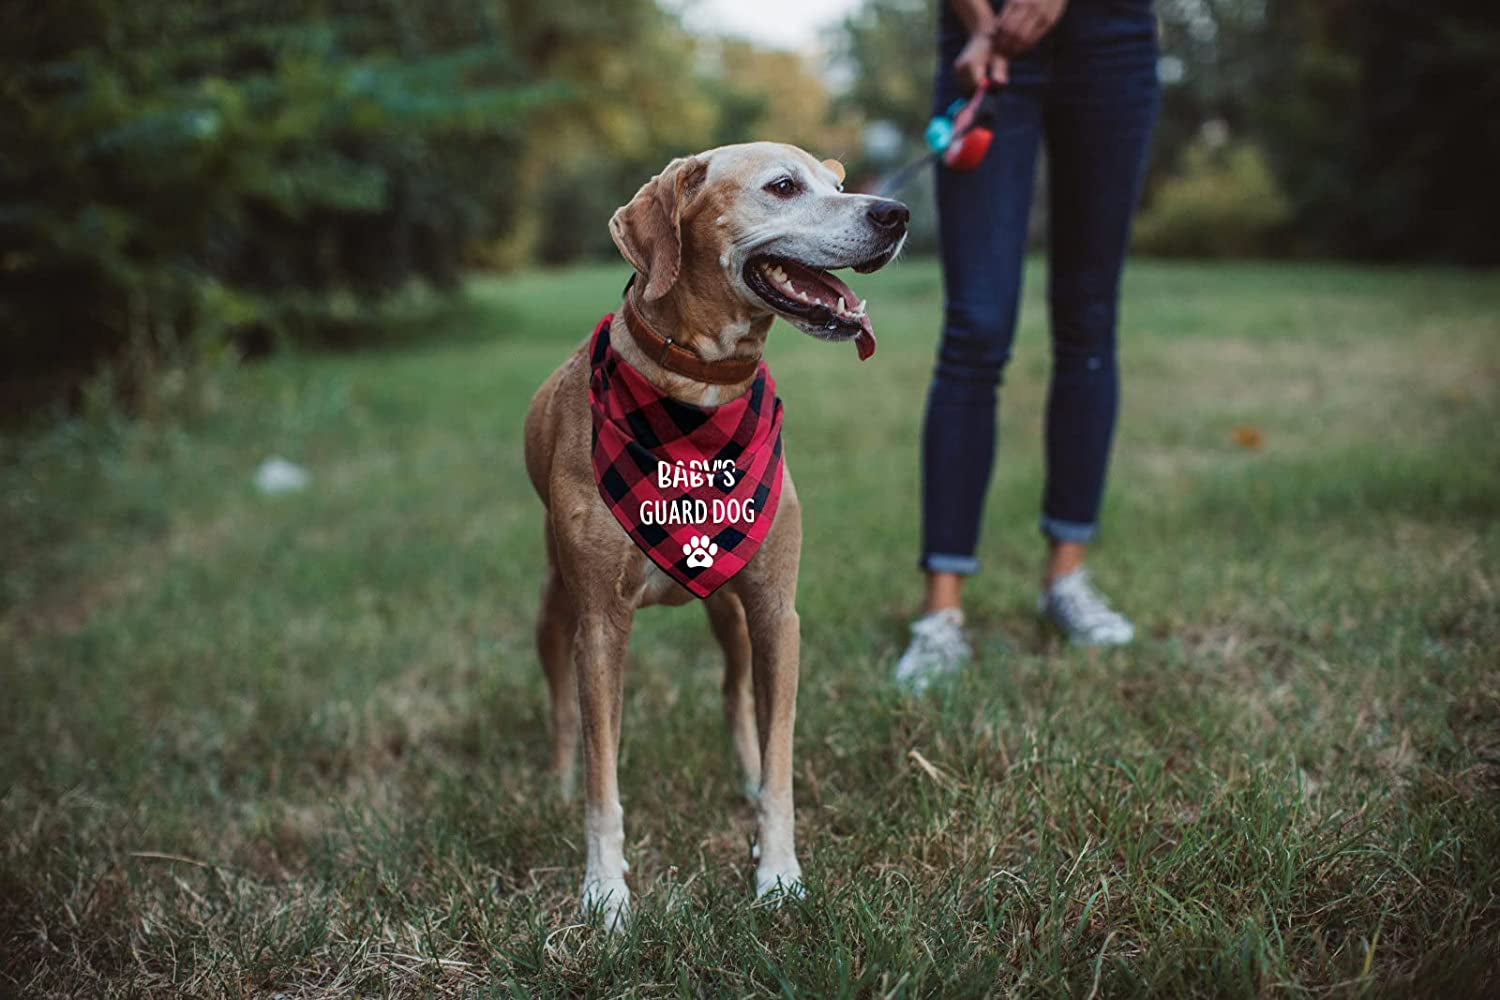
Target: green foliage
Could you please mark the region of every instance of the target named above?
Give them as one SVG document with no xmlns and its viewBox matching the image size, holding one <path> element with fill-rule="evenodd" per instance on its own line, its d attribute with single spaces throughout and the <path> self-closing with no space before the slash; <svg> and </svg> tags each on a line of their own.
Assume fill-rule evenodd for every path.
<svg viewBox="0 0 1500 1000">
<path fill-rule="evenodd" d="M 504 196 L 517 164 L 516 144 L 524 113 L 544 96 L 537 87 L 521 85 L 496 32 L 475 0 L 444 0 L 407 13 L 400 5 L 261 0 L 202 6 L 159 0 L 74 0 L 11 12 L 0 53 L 0 324 L 0 363 L 14 379 L 89 364 L 107 353 L 157 357 L 164 349 L 256 331 L 289 336 L 325 330 L 341 298 L 369 302 L 416 278 L 438 285 L 454 283 L 467 246 L 494 233 L 513 206 Z"/>
<path fill-rule="evenodd" d="M 917 0 L 867 0 L 844 20 L 841 55 L 851 69 L 852 81 L 841 105 L 872 120 L 887 120 L 907 126 L 919 141 L 929 114 L 932 98 L 932 83 L 935 60 L 935 5 Z"/>
<path fill-rule="evenodd" d="M 1268 36 L 1266 0 L 1157 0 L 1160 50 L 1180 73 L 1163 79 L 1161 108 L 1154 138 L 1151 184 L 1174 172 L 1206 122 L 1222 122 L 1236 135 L 1244 132 L 1261 97 L 1274 82 L 1274 68 L 1281 53 L 1298 46 L 1294 35 L 1278 40 Z"/>
<path fill-rule="evenodd" d="M 1165 86 L 1152 188 L 1161 183 L 1205 122 L 1217 121 L 1263 148 L 1292 209 L 1294 220 L 1280 251 L 1396 260 L 1437 259 L 1479 264 L 1500 263 L 1500 198 L 1495 197 L 1493 179 L 1500 174 L 1500 129 L 1493 109 L 1500 105 L 1500 78 L 1492 69 L 1500 59 L 1500 22 L 1487 0 L 1462 0 L 1416 7 L 1393 0 L 1307 3 L 1303 0 L 1161 0 L 1162 48 L 1182 68 L 1182 78 Z"/>
<path fill-rule="evenodd" d="M 895 154 L 876 159 L 862 149 L 853 149 L 846 161 L 851 189 L 872 188 L 902 165 L 925 152 L 924 131 L 931 112 L 936 55 L 936 4 L 915 0 L 870 0 L 853 10 L 843 22 L 839 53 L 852 78 L 848 89 L 835 104 L 838 115 L 842 120 L 893 128 L 904 140 Z M 931 171 L 919 170 L 897 194 L 912 210 L 908 248 L 927 253 L 937 247 L 937 223 Z"/>
<path fill-rule="evenodd" d="M 1256 121 L 1294 205 L 1300 226 L 1319 250 L 1386 259 L 1438 258 L 1476 264 L 1500 264 L 1500 201 L 1493 186 L 1500 173 L 1500 78 L 1493 70 L 1500 58 L 1500 20 L 1487 0 L 1457 0 L 1418 9 L 1388 0 L 1356 4 L 1309 4 L 1280 0 L 1269 5 L 1271 37 L 1299 37 L 1302 45 L 1277 51 L 1275 91 L 1257 102 Z"/>
<path fill-rule="evenodd" d="M 1160 184 L 1148 209 L 1136 221 L 1134 246 L 1141 251 L 1164 256 L 1229 257 L 1276 255 L 1280 238 L 1292 212 L 1262 154 L 1256 146 L 1242 142 L 1215 147 L 1202 139 L 1186 149 L 1179 167 Z"/>
<path fill-rule="evenodd" d="M 843 155 L 853 139 L 830 120 L 827 87 L 799 54 L 762 50 L 744 41 L 696 36 L 685 31 L 676 13 L 651 0 L 583 0 L 565 5 L 505 4 L 506 24 L 529 76 L 565 82 L 571 96 L 549 110 L 545 128 L 527 134 L 522 187 L 526 210 L 491 258 L 501 266 L 530 262 L 558 263 L 585 257 L 618 259 L 605 228 L 608 216 L 671 158 L 723 144 L 770 138 L 798 143 L 830 155 Z"/>
</svg>

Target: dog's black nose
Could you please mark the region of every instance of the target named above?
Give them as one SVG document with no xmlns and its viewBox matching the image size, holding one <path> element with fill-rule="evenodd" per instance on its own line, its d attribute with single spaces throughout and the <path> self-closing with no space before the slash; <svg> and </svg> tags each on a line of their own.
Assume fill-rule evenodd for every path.
<svg viewBox="0 0 1500 1000">
<path fill-rule="evenodd" d="M 894 230 L 904 227 L 910 219 L 910 212 L 906 205 L 898 201 L 886 199 L 880 199 L 870 206 L 867 213 L 869 219 L 876 228 L 882 230 Z"/>
</svg>

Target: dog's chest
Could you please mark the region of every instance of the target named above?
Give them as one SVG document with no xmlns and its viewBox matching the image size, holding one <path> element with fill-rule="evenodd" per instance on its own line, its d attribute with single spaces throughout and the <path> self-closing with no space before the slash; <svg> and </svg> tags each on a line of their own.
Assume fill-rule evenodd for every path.
<svg viewBox="0 0 1500 1000">
<path fill-rule="evenodd" d="M 688 602 L 693 596 L 689 591 L 649 559 L 644 559 L 646 564 L 637 605 L 639 607 L 658 605 L 677 606 Z"/>
</svg>

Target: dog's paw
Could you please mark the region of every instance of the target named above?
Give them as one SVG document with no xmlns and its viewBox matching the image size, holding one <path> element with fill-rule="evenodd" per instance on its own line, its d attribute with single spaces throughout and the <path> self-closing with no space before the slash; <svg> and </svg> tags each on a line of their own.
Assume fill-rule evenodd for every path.
<svg viewBox="0 0 1500 1000">
<path fill-rule="evenodd" d="M 690 536 L 689 542 L 682 545 L 682 551 L 687 558 L 686 563 L 689 568 L 707 568 L 712 566 L 719 549 L 716 543 L 712 542 L 706 534 L 701 536 Z"/>
<path fill-rule="evenodd" d="M 598 920 L 603 928 L 612 933 L 622 932 L 629 918 L 629 890 L 623 878 L 607 878 L 603 879 L 586 879 L 583 886 L 580 907 L 585 921 Z"/>
<path fill-rule="evenodd" d="M 763 864 L 756 869 L 756 899 L 774 906 L 793 898 L 803 898 L 807 893 L 801 878 L 800 866 L 794 858 L 790 863 L 777 866 Z"/>
</svg>

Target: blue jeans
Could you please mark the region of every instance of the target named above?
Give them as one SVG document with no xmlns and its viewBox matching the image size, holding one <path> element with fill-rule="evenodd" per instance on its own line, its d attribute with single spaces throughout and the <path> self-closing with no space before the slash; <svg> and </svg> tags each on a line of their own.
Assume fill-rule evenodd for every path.
<svg viewBox="0 0 1500 1000">
<path fill-rule="evenodd" d="M 1119 281 L 1158 106 L 1156 27 L 1150 0 L 1072 0 L 1060 21 L 1035 49 L 1010 64 L 1010 82 L 998 95 L 993 144 L 977 170 L 963 174 L 938 165 L 936 187 L 945 296 L 944 325 L 923 430 L 923 567 L 931 571 L 975 572 L 979 527 L 996 445 L 997 387 L 1011 352 L 1020 298 L 1027 223 L 1039 144 L 1045 140 L 1048 166 L 1049 278 L 1052 366 L 1045 425 L 1046 478 L 1041 523 L 1044 534 L 1060 541 L 1088 541 L 1095 533 L 1118 404 L 1116 329 Z M 942 2 L 935 107 L 939 112 L 960 96 L 951 65 L 968 36 L 947 2 Z"/>
</svg>

